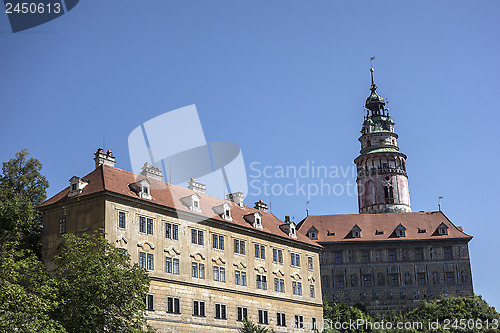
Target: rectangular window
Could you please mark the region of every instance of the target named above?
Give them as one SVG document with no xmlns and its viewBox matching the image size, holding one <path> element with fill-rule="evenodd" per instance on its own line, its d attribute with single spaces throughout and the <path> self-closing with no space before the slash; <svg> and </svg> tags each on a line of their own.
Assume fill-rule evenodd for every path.
<svg viewBox="0 0 500 333">
<path fill-rule="evenodd" d="M 204 234 L 202 230 L 193 229 L 191 230 L 192 244 L 203 245 L 204 245 Z"/>
<path fill-rule="evenodd" d="M 303 316 L 301 315 L 295 315 L 295 328 L 304 328 Z"/>
<path fill-rule="evenodd" d="M 315 298 L 315 289 L 314 285 L 310 285 L 310 296 L 311 298 Z"/>
<path fill-rule="evenodd" d="M 124 212 L 119 212 L 119 228 L 123 228 L 122 229 L 126 228 L 126 213 Z"/>
<path fill-rule="evenodd" d="M 217 304 L 216 302 L 215 307 L 215 318 L 218 319 L 227 319 L 226 309 L 226 305 L 222 304 Z"/>
<path fill-rule="evenodd" d="M 264 245 L 256 244 L 255 245 L 255 258 L 265 259 L 265 247 Z"/>
<path fill-rule="evenodd" d="M 176 297 L 167 297 L 167 308 L 166 312 L 169 313 L 176 314 L 180 314 L 180 298 Z"/>
<path fill-rule="evenodd" d="M 423 250 L 421 249 L 416 249 L 415 252 L 415 259 L 418 261 L 422 261 L 423 259 Z"/>
<path fill-rule="evenodd" d="M 267 310 L 263 310 L 259 309 L 258 312 L 258 323 L 261 324 L 267 325 L 269 324 L 268 317 L 268 312 Z"/>
<path fill-rule="evenodd" d="M 446 272 L 446 280 L 447 284 L 453 284 L 455 283 L 454 274 L 453 272 Z"/>
<path fill-rule="evenodd" d="M 371 287 L 372 284 L 371 275 L 363 275 L 363 286 L 366 287 Z"/>
<path fill-rule="evenodd" d="M 180 274 L 179 269 L 179 259 L 173 259 L 173 271 L 172 273 L 176 275 L 179 275 Z"/>
<path fill-rule="evenodd" d="M 277 324 L 275 325 L 279 326 L 286 327 L 286 314 L 282 312 L 277 312 L 276 320 Z"/>
<path fill-rule="evenodd" d="M 425 273 L 418 273 L 417 275 L 418 285 L 425 285 L 426 283 Z"/>
<path fill-rule="evenodd" d="M 298 267 L 300 267 L 300 255 L 296 253 L 291 253 L 291 266 Z"/>
<path fill-rule="evenodd" d="M 248 311 L 247 307 L 242 307 L 238 306 L 237 309 L 237 321 L 242 321 L 246 318 L 248 318 Z"/>
<path fill-rule="evenodd" d="M 237 270 L 235 270 L 235 284 L 238 285 L 246 286 L 247 285 L 246 272 Z"/>
<path fill-rule="evenodd" d="M 245 241 L 243 240 L 239 240 L 235 239 L 234 242 L 234 253 L 238 254 L 245 255 Z"/>
<path fill-rule="evenodd" d="M 213 234 L 213 240 L 212 244 L 214 249 L 224 250 L 224 237 L 223 235 Z"/>
<path fill-rule="evenodd" d="M 147 218 L 147 234 L 153 235 L 153 219 L 151 218 Z"/>
<path fill-rule="evenodd" d="M 337 264 L 341 264 L 343 263 L 343 259 L 342 252 L 335 252 L 335 263 Z"/>
<path fill-rule="evenodd" d="M 283 264 L 283 251 L 284 250 L 280 249 L 273 248 L 273 262 L 281 264 Z"/>
<path fill-rule="evenodd" d="M 154 258 L 153 254 L 149 253 L 147 255 L 147 269 L 150 270 L 154 270 Z"/>
<path fill-rule="evenodd" d="M 301 282 L 292 281 L 292 292 L 294 295 L 298 295 L 301 296 L 302 294 L 302 286 Z"/>
<path fill-rule="evenodd" d="M 370 261 L 370 252 L 368 251 L 362 251 L 362 262 L 365 263 L 369 263 Z"/>
<path fill-rule="evenodd" d="M 336 277 L 336 287 L 339 288 L 343 288 L 344 286 L 344 276 L 342 275 L 340 275 Z"/>
<path fill-rule="evenodd" d="M 315 317 L 312 317 L 312 330 L 315 331 L 317 330 L 317 321 Z"/>
<path fill-rule="evenodd" d="M 171 275 L 172 271 L 172 258 L 168 257 L 166 257 L 166 266 L 165 264 L 166 269 L 166 273 L 170 273 Z"/>
<path fill-rule="evenodd" d="M 154 295 L 150 294 L 149 293 L 146 297 L 145 302 L 146 300 L 146 307 L 147 311 L 154 311 Z"/>
<path fill-rule="evenodd" d="M 276 278 L 274 278 L 274 291 L 276 292 L 280 292 L 284 293 L 285 291 L 284 283 L 284 279 Z"/>
<path fill-rule="evenodd" d="M 446 247 L 448 248 L 444 248 L 444 253 L 446 261 L 447 260 L 451 260 L 453 259 L 452 252 L 452 248 L 450 247 Z"/>
<path fill-rule="evenodd" d="M 178 233 L 179 225 L 170 223 L 167 222 L 165 225 L 165 237 L 169 239 L 178 240 Z"/>
<path fill-rule="evenodd" d="M 193 302 L 193 316 L 205 317 L 206 316 L 205 309 L 205 301 L 201 301 L 195 300 Z"/>
<path fill-rule="evenodd" d="M 194 278 L 198 278 L 199 276 L 199 272 L 198 263 L 194 262 L 192 264 L 192 277 Z"/>
<path fill-rule="evenodd" d="M 225 269 L 224 267 L 214 266 L 214 281 L 224 282 L 224 283 L 226 282 L 225 277 Z"/>
<path fill-rule="evenodd" d="M 391 286 L 397 286 L 399 285 L 399 281 L 398 274 L 391 274 Z"/>
<path fill-rule="evenodd" d="M 66 232 L 66 218 L 61 218 L 59 221 L 59 233 L 61 234 L 65 234 Z"/>
<path fill-rule="evenodd" d="M 256 288 L 259 289 L 267 290 L 267 276 L 258 274 L 256 276 Z"/>
<path fill-rule="evenodd" d="M 146 232 L 146 218 L 144 216 L 140 216 L 139 219 L 139 232 L 144 233 Z"/>
<path fill-rule="evenodd" d="M 142 252 L 140 252 L 139 255 L 139 266 L 144 269 L 148 268 L 147 267 L 146 264 L 146 253 Z"/>
<path fill-rule="evenodd" d="M 313 259 L 312 257 L 308 257 L 308 268 L 311 272 L 313 269 Z"/>
<path fill-rule="evenodd" d="M 389 252 L 389 261 L 391 262 L 395 262 L 396 260 L 396 250 L 392 249 L 390 249 Z"/>
</svg>

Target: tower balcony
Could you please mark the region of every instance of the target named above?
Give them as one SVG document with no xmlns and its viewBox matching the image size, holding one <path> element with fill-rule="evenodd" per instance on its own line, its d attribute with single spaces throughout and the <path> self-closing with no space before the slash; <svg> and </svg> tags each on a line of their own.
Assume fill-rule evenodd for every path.
<svg viewBox="0 0 500 333">
<path fill-rule="evenodd" d="M 373 175 L 382 174 L 398 174 L 403 175 L 407 177 L 407 172 L 401 167 L 372 167 L 374 168 L 364 169 L 358 169 L 357 173 L 358 177 L 359 178 L 368 177 Z"/>
</svg>

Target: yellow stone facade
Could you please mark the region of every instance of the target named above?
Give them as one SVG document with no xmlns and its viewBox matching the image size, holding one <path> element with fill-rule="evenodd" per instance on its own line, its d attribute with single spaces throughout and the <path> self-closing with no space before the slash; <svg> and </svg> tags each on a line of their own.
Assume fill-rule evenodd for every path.
<svg viewBox="0 0 500 333">
<path fill-rule="evenodd" d="M 64 232 L 79 235 L 101 229 L 105 230 L 108 241 L 129 252 L 132 262 L 140 263 L 141 252 L 148 263 L 143 262 L 151 277 L 152 311 L 147 311 L 148 322 L 160 332 L 235 332 L 243 325 L 238 319 L 238 307 L 246 308 L 246 314 L 253 323 L 264 322 L 264 326 L 279 332 L 312 332 L 313 320 L 319 329 L 323 317 L 319 262 L 320 247 L 277 235 L 257 229 L 209 218 L 201 222 L 191 219 L 192 214 L 175 212 L 170 208 L 155 204 L 148 200 L 131 198 L 108 192 L 101 192 L 68 200 L 59 200 L 41 208 L 44 218 L 43 252 L 49 268 L 53 267 L 50 260 L 55 255 L 62 240 L 60 227 L 61 219 L 65 219 Z M 204 278 L 193 277 L 193 263 L 204 265 Z M 203 244 L 193 244 L 192 236 L 193 230 L 203 233 Z M 225 282 L 215 281 L 214 265 L 218 267 L 221 280 L 220 268 L 224 268 Z M 235 253 L 235 240 L 245 245 L 244 254 Z M 273 261 L 274 250 L 281 251 L 282 263 Z M 168 225 L 177 227 L 177 238 L 171 230 L 169 239 L 166 233 Z M 292 253 L 295 261 L 298 255 L 301 265 L 291 265 Z M 200 302 L 204 302 L 204 316 L 199 313 Z M 140 230 L 141 217 L 147 223 L 144 230 Z M 242 285 L 242 272 L 246 273 L 246 285 Z M 240 272 L 239 285 L 236 280 L 236 271 Z M 263 275 L 266 279 L 267 288 L 263 288 Z M 275 278 L 278 279 L 278 291 L 275 291 Z M 172 311 L 178 301 L 179 311 Z M 178 272 L 173 267 L 178 259 Z M 255 252 L 256 244 L 259 250 L 257 258 Z M 167 270 L 167 258 L 171 259 Z M 298 295 L 299 283 L 302 295 Z M 195 316 L 195 300 L 198 312 Z M 213 245 L 216 234 L 217 246 Z M 120 227 L 120 212 L 122 216 L 122 224 Z M 224 245 L 223 250 L 220 242 L 222 238 Z M 284 292 L 280 291 L 282 281 Z M 261 258 L 263 248 L 265 258 Z"/>
</svg>

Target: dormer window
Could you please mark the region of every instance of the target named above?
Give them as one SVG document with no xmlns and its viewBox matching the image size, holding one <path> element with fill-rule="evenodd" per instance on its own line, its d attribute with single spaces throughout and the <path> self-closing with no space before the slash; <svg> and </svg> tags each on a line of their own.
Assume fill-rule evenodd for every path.
<svg viewBox="0 0 500 333">
<path fill-rule="evenodd" d="M 232 221 L 231 213 L 231 209 L 232 207 L 230 203 L 226 202 L 223 203 L 223 204 L 216 206 L 212 207 L 212 208 L 216 214 L 217 214 L 222 218 L 229 221 Z"/>
<path fill-rule="evenodd" d="M 83 192 L 83 188 L 87 185 L 88 185 L 88 182 L 83 180 L 80 177 L 74 176 L 69 180 L 70 182 L 70 190 L 68 194 L 68 197 L 72 197 L 77 195 Z"/>
<path fill-rule="evenodd" d="M 194 211 L 200 213 L 201 211 L 200 201 L 201 197 L 196 193 L 191 194 L 191 195 L 184 197 L 180 199 L 181 201 L 189 210 Z"/>
<path fill-rule="evenodd" d="M 449 228 L 446 224 L 442 223 L 438 226 L 437 230 L 437 234 L 441 236 L 444 235 L 448 235 L 448 228 Z"/>
<path fill-rule="evenodd" d="M 361 231 L 362 231 L 360 227 L 357 224 L 352 228 L 351 233 L 353 238 L 361 238 Z"/>
<path fill-rule="evenodd" d="M 152 198 L 150 192 L 150 182 L 147 178 L 143 178 L 134 183 L 130 184 L 129 185 L 129 186 L 133 191 L 137 193 L 137 194 L 140 198 L 147 199 L 151 200 Z"/>
<path fill-rule="evenodd" d="M 308 238 L 310 238 L 312 240 L 317 240 L 318 238 L 318 230 L 313 226 L 308 230 L 307 234 Z"/>
<path fill-rule="evenodd" d="M 257 215 L 255 218 L 254 228 L 255 227 L 261 229 L 262 229 L 261 217 Z"/>
<path fill-rule="evenodd" d="M 406 237 L 406 233 L 405 235 L 406 228 L 401 224 L 400 224 L 396 227 L 395 232 L 396 237 Z"/>
</svg>

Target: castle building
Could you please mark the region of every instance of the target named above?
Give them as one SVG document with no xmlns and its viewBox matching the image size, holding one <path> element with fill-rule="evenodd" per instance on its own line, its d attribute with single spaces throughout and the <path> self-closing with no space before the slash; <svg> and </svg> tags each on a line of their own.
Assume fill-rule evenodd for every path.
<svg viewBox="0 0 500 333">
<path fill-rule="evenodd" d="M 377 313 L 403 310 L 414 306 L 423 300 L 435 299 L 445 296 L 473 296 L 473 290 L 468 245 L 472 237 L 464 233 L 461 227 L 457 227 L 441 212 L 411 212 L 406 161 L 406 156 L 400 152 L 397 143 L 398 136 L 394 131 L 394 123 L 386 108 L 384 99 L 377 93 L 371 68 L 371 92 L 365 103 L 367 112 L 363 124 L 359 140 L 361 144 L 360 155 L 356 158 L 359 214 L 308 216 L 297 225 L 299 232 L 323 246 L 320 258 L 322 293 L 328 301 L 351 304 L 362 304 L 369 311 Z"/>
<path fill-rule="evenodd" d="M 295 332 L 313 328 L 321 322 L 323 314 L 319 262 L 320 244 L 296 232 L 296 224 L 286 217 L 283 222 L 267 211 L 267 205 L 259 200 L 254 208 L 243 206 L 243 192 L 231 193 L 225 200 L 207 195 L 206 186 L 192 178 L 187 189 L 162 182 L 161 170 L 145 164 L 140 175 L 115 168 L 115 156 L 100 149 L 95 154 L 95 169 L 84 177 L 72 176 L 69 186 L 38 207 L 43 214 L 43 253 L 48 269 L 54 268 L 52 258 L 56 255 L 65 233 L 80 235 L 102 229 L 109 241 L 130 254 L 132 260 L 149 273 L 151 280 L 150 291 L 146 299 L 148 322 L 160 332 L 238 332 L 244 317 L 278 332 Z"/>
</svg>

